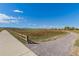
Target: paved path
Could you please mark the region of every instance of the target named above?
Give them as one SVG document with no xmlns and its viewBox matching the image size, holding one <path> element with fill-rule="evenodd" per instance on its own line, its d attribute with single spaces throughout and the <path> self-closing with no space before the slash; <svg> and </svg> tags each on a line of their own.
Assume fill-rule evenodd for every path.
<svg viewBox="0 0 79 59">
<path fill-rule="evenodd" d="M 29 48 L 35 53 L 40 56 L 66 56 L 70 55 L 70 52 L 74 43 L 75 39 L 77 39 L 77 34 L 76 33 L 72 33 L 71 31 L 71 33 L 64 37 L 56 39 L 55 41 L 52 41 L 40 44 L 33 44 L 25 45 Z"/>
<path fill-rule="evenodd" d="M 8 32 L 9 31 L 3 30 L 4 31 L 0 32 L 0 56 L 36 56 L 36 54 L 34 53 L 28 48 L 19 41 Z"/>
</svg>

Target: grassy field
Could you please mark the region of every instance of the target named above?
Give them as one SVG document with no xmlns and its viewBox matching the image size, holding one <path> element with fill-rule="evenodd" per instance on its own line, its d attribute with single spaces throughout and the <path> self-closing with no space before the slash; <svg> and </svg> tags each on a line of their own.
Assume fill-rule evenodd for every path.
<svg viewBox="0 0 79 59">
<path fill-rule="evenodd" d="M 4 31 L 4 28 L 0 28 L 0 33 L 3 29 Z"/>
<path fill-rule="evenodd" d="M 75 32 L 79 34 L 79 30 L 72 30 L 70 31 Z"/>
<path fill-rule="evenodd" d="M 52 29 L 8 29 L 9 32 L 11 32 L 11 34 L 13 34 L 16 38 L 20 39 L 22 41 L 25 43 L 25 41 L 20 38 L 19 38 L 19 35 L 17 35 L 16 33 L 19 33 L 23 35 L 29 36 L 29 39 L 35 42 L 44 42 L 49 40 L 46 40 L 47 38 L 53 37 L 58 35 L 63 35 L 63 34 L 66 34 L 66 32 L 64 30 L 52 30 Z M 17 32 L 15 33 L 15 32 Z"/>
</svg>

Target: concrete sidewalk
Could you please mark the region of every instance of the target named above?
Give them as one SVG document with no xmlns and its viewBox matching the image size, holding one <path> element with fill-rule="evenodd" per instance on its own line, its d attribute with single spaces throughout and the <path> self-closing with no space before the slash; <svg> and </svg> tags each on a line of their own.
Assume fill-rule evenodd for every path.
<svg viewBox="0 0 79 59">
<path fill-rule="evenodd" d="M 0 56 L 36 56 L 36 54 L 34 53 L 28 48 L 19 41 L 14 37 L 6 30 L 2 30 L 4 31 L 0 32 Z"/>
</svg>

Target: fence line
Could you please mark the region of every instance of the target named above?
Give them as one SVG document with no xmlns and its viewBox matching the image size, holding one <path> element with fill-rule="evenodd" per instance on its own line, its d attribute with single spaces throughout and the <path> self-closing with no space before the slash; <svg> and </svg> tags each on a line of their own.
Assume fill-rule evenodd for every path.
<svg viewBox="0 0 79 59">
<path fill-rule="evenodd" d="M 27 42 L 25 43 L 32 44 L 39 44 L 35 42 L 30 39 L 29 40 L 29 36 L 24 35 L 17 32 L 15 32 L 11 30 L 9 31 L 12 33 L 18 34 L 16 35 L 25 41 Z"/>
</svg>

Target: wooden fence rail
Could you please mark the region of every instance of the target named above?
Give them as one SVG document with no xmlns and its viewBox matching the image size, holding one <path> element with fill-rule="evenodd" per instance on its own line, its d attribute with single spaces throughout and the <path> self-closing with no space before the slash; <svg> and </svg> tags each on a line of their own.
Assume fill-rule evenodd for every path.
<svg viewBox="0 0 79 59">
<path fill-rule="evenodd" d="M 21 34 L 17 32 L 11 31 L 13 30 L 7 30 L 11 33 L 13 33 L 17 34 L 18 37 L 27 42 L 24 44 L 39 44 L 35 42 L 30 39 L 29 36 Z M 18 40 L 19 40 L 19 39 L 18 38 Z M 23 43 L 23 42 L 22 41 L 22 43 Z"/>
</svg>

